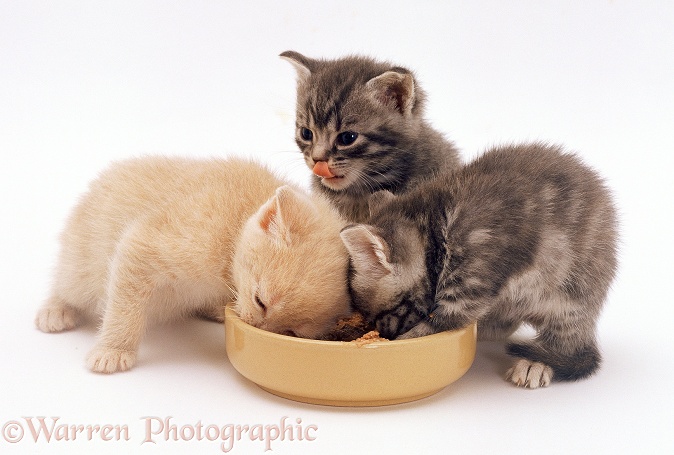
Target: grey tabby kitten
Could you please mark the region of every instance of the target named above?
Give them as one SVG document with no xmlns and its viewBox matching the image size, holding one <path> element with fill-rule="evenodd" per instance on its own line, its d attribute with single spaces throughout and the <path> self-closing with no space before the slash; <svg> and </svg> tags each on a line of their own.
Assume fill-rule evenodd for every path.
<svg viewBox="0 0 674 455">
<path fill-rule="evenodd" d="M 312 184 L 314 189 L 327 195 L 345 218 L 355 222 L 364 222 L 368 216 L 367 195 L 380 190 L 387 190 L 394 193 L 404 192 L 440 168 L 458 168 L 460 163 L 455 147 L 423 119 L 425 95 L 409 70 L 367 58 L 355 56 L 334 60 L 319 60 L 308 58 L 294 51 L 287 51 L 279 54 L 295 66 L 298 76 L 296 124 L 296 141 L 304 156 L 305 162 L 314 172 Z"/>
<path fill-rule="evenodd" d="M 411 338 L 462 327 L 477 320 L 480 339 L 505 339 L 523 323 L 528 323 L 538 331 L 533 341 L 508 345 L 508 352 L 519 359 L 507 373 L 507 378 L 518 386 L 534 388 L 548 385 L 553 376 L 559 380 L 576 380 L 590 375 L 599 367 L 600 355 L 596 340 L 596 323 L 616 268 L 617 219 L 610 193 L 596 173 L 581 163 L 574 155 L 563 153 L 559 148 L 540 144 L 494 148 L 460 170 L 437 177 L 400 196 L 382 194 L 372 198 L 373 213 L 368 225 L 350 225 L 341 233 L 352 258 L 351 286 L 355 304 L 386 338 Z"/>
</svg>

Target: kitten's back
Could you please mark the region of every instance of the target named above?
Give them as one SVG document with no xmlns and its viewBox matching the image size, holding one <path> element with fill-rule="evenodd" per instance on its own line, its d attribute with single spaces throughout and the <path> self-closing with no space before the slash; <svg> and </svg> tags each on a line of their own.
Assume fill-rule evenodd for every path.
<svg viewBox="0 0 674 455">
<path fill-rule="evenodd" d="M 109 266 L 121 239 L 129 230 L 143 225 L 135 235 L 146 238 L 162 235 L 166 238 L 166 250 L 184 250 L 183 246 L 173 245 L 176 239 L 194 245 L 195 255 L 185 257 L 186 262 L 192 259 L 195 274 L 204 275 L 209 264 L 199 264 L 203 259 L 222 260 L 217 257 L 231 258 L 234 243 L 245 220 L 283 183 L 273 174 L 258 164 L 244 159 L 208 160 L 156 157 L 144 157 L 115 163 L 93 181 L 68 220 L 61 236 L 61 248 L 54 284 L 54 291 L 63 300 L 87 310 L 93 304 L 97 313 L 102 313 Z M 218 245 L 217 251 L 208 252 L 203 245 Z M 174 236 L 171 230 L 180 230 L 182 234 Z M 224 280 L 228 278 L 229 271 L 225 270 Z"/>
<path fill-rule="evenodd" d="M 466 249 L 473 247 L 489 250 L 488 245 L 493 244 L 492 253 L 500 251 L 506 256 L 491 258 L 490 274 L 508 277 L 532 264 L 543 246 L 565 244 L 564 257 L 568 260 L 570 270 L 578 270 L 568 281 L 578 294 L 605 293 L 614 276 L 616 267 L 617 217 L 610 192 L 600 176 L 573 154 L 565 153 L 561 148 L 541 143 L 523 145 L 495 147 L 456 172 L 445 173 L 423 184 L 408 194 L 403 195 L 388 208 L 411 220 L 418 220 L 437 235 L 443 232 L 454 242 Z M 468 241 L 476 231 L 492 234 L 481 236 L 481 242 Z M 394 219 L 396 215 L 383 215 L 384 219 Z M 577 280 L 581 271 L 586 277 Z"/>
<path fill-rule="evenodd" d="M 617 216 L 610 192 L 603 180 L 594 170 L 587 166 L 574 154 L 564 152 L 561 148 L 539 143 L 522 146 L 504 146 L 493 149 L 468 165 L 455 181 L 456 200 L 462 203 L 456 210 L 465 210 L 473 213 L 469 218 L 478 223 L 484 219 L 478 212 L 482 211 L 486 215 L 499 210 L 517 232 L 505 232 L 512 237 L 520 236 L 528 241 L 534 236 L 538 238 L 538 242 L 530 244 L 531 248 L 554 235 L 561 235 L 567 239 L 569 261 L 583 265 L 583 272 L 593 277 L 593 286 L 587 286 L 580 292 L 584 294 L 593 292 L 593 288 L 606 289 L 613 278 L 616 266 Z M 581 286 L 584 280 L 570 280 Z M 529 231 L 528 236 L 520 234 Z M 523 244 L 521 250 L 526 250 Z"/>
</svg>

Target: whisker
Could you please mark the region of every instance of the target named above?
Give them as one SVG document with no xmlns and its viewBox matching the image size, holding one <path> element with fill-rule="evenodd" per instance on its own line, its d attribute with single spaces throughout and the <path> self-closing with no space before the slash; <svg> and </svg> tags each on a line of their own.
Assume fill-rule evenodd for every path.
<svg viewBox="0 0 674 455">
<path fill-rule="evenodd" d="M 238 300 L 238 292 L 235 288 L 231 286 L 227 283 L 225 283 L 225 285 L 232 294 L 233 295 L 233 299 L 234 301 Z"/>
</svg>

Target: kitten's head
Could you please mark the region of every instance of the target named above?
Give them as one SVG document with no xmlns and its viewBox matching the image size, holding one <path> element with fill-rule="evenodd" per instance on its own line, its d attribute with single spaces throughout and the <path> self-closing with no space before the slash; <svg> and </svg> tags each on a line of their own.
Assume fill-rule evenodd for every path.
<svg viewBox="0 0 674 455">
<path fill-rule="evenodd" d="M 247 221 L 236 249 L 233 264 L 233 277 L 237 292 L 236 309 L 243 321 L 265 330 L 306 338 L 318 338 L 333 328 L 337 320 L 350 313 L 350 298 L 347 279 L 348 263 L 348 254 L 339 236 L 343 222 L 326 201 L 317 196 L 311 197 L 288 186 L 283 186 Z"/>
<path fill-rule="evenodd" d="M 406 332 L 428 315 L 433 300 L 426 268 L 425 240 L 413 220 L 383 210 L 371 220 L 377 225 L 356 224 L 347 226 L 342 230 L 341 235 L 351 258 L 350 284 L 354 307 L 365 315 L 369 322 L 373 323 L 382 336 L 393 339 Z"/>
<path fill-rule="evenodd" d="M 334 60 L 313 60 L 293 51 L 286 51 L 280 55 L 294 65 L 298 75 L 296 126 L 296 141 L 303 154 L 306 163 L 322 186 L 335 192 L 345 191 L 354 194 L 367 194 L 382 189 L 395 190 L 404 184 L 414 158 L 410 145 L 419 134 L 425 96 L 409 70 L 363 57 L 350 57 Z"/>
</svg>

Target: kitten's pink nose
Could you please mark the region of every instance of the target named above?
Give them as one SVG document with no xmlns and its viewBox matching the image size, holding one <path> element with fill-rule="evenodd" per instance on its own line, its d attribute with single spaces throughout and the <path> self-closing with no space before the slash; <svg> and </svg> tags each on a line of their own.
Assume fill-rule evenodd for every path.
<svg viewBox="0 0 674 455">
<path fill-rule="evenodd" d="M 313 173 L 321 177 L 326 178 L 332 178 L 336 175 L 332 173 L 326 161 L 317 161 L 313 168 Z"/>
</svg>

